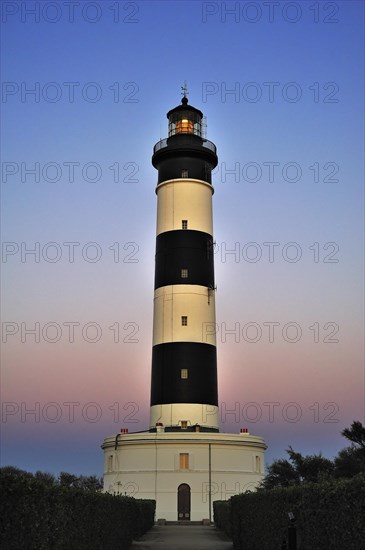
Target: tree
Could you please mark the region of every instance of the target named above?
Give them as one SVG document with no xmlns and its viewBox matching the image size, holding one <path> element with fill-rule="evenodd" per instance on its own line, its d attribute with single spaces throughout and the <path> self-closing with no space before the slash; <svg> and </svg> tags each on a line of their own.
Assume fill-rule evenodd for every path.
<svg viewBox="0 0 365 550">
<path fill-rule="evenodd" d="M 60 474 L 58 480 L 60 485 L 66 487 L 73 488 L 77 487 L 78 477 L 74 475 L 67 472 L 60 472 Z"/>
<path fill-rule="evenodd" d="M 294 466 L 288 460 L 284 459 L 276 459 L 268 468 L 268 472 L 263 480 L 260 485 L 260 489 L 271 489 L 279 486 L 284 487 L 295 484 L 299 483 L 299 477 L 297 472 Z"/>
<path fill-rule="evenodd" d="M 86 491 L 93 492 L 100 492 L 103 487 L 103 483 L 102 478 L 98 478 L 95 474 L 90 476 L 80 476 L 78 479 L 78 487 Z"/>
<path fill-rule="evenodd" d="M 274 460 L 272 464 L 268 467 L 268 472 L 261 484 L 261 489 L 269 489 L 280 486 L 285 487 L 291 485 L 296 485 L 301 483 L 314 482 L 318 482 L 327 479 L 333 475 L 334 467 L 334 463 L 330 460 L 323 457 L 321 453 L 314 455 L 303 456 L 302 454 L 295 451 L 290 445 L 286 451 L 289 456 L 289 460 L 283 459 Z"/>
<path fill-rule="evenodd" d="M 332 477 L 334 469 L 334 463 L 330 460 L 324 457 L 321 452 L 318 454 L 303 456 L 299 453 L 296 453 L 290 445 L 287 451 L 301 482 L 318 482 Z"/>
<path fill-rule="evenodd" d="M 361 461 L 358 458 L 352 447 L 348 447 L 343 449 L 342 449 L 334 459 L 335 469 L 334 474 L 336 478 L 350 478 L 364 471 Z"/>
<path fill-rule="evenodd" d="M 56 479 L 54 475 L 48 472 L 37 471 L 34 475 L 35 480 L 36 479 L 45 485 L 51 486 L 57 484 Z"/>
<path fill-rule="evenodd" d="M 353 422 L 350 428 L 347 428 L 342 431 L 341 434 L 342 435 L 352 442 L 354 448 L 361 451 L 365 451 L 365 428 L 360 421 L 353 421 Z"/>
<path fill-rule="evenodd" d="M 360 473 L 365 473 L 365 428 L 360 421 L 353 421 L 350 427 L 344 429 L 341 433 L 347 440 L 351 442 L 351 446 L 345 448 L 340 451 L 333 461 L 322 456 L 322 453 L 304 456 L 289 446 L 286 451 L 289 456 L 289 460 L 285 459 L 280 459 L 274 460 L 272 464 L 268 466 L 266 475 L 258 489 L 269 489 L 280 486 L 284 487 L 290 485 L 311 482 L 318 482 L 335 477 L 335 478 L 352 477 Z"/>
<path fill-rule="evenodd" d="M 335 476 L 339 478 L 342 477 L 351 477 L 365 471 L 365 428 L 360 421 L 353 421 L 350 427 L 343 430 L 341 433 L 347 439 L 351 442 L 351 446 L 345 448 L 340 451 L 334 461 L 335 465 Z"/>
<path fill-rule="evenodd" d="M 33 478 L 33 474 L 31 473 L 16 467 L 12 466 L 5 466 L 0 468 L 0 473 L 4 475 L 7 475 L 15 477 L 32 478 Z"/>
<path fill-rule="evenodd" d="M 80 489 L 90 492 L 100 492 L 103 487 L 103 479 L 95 475 L 85 476 L 81 475 L 79 476 L 62 471 L 57 479 L 53 474 L 48 472 L 36 471 L 34 475 L 31 473 L 12 466 L 6 466 L 4 467 L 0 467 L 0 474 L 4 476 L 17 477 L 21 477 L 25 479 L 34 479 L 46 486 L 59 485 L 64 487 Z"/>
<path fill-rule="evenodd" d="M 101 490 L 103 486 L 102 478 L 97 477 L 96 475 L 86 476 L 82 475 L 78 476 L 65 472 L 61 472 L 59 478 L 59 485 L 71 488 L 76 488 L 91 492 L 96 492 Z"/>
</svg>

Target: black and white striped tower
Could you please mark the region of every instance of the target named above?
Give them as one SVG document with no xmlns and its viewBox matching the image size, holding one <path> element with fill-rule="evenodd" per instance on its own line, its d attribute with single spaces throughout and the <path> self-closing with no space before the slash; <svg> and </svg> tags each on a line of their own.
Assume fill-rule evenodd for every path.
<svg viewBox="0 0 365 550">
<path fill-rule="evenodd" d="M 150 430 L 178 431 L 182 430 L 195 431 L 218 432 L 218 398 L 215 330 L 206 330 L 206 326 L 215 327 L 215 297 L 213 239 L 211 173 L 218 161 L 215 145 L 203 137 L 203 112 L 189 105 L 185 86 L 181 104 L 168 112 L 168 137 L 159 141 L 154 147 L 152 164 L 158 170 L 157 197 L 157 225 L 155 271 L 153 339 L 150 423 Z"/>
<path fill-rule="evenodd" d="M 120 433 L 105 438 L 102 447 L 104 451 L 104 491 L 114 493 L 138 494 L 138 498 L 156 499 L 156 517 L 170 521 L 183 520 L 199 521 L 212 517 L 212 504 L 214 500 L 253 489 L 261 482 L 264 474 L 264 453 L 266 445 L 262 437 L 251 435 L 245 427 L 235 434 L 219 432 L 216 344 L 214 265 L 211 174 L 218 161 L 215 145 L 203 136 L 203 113 L 188 104 L 185 85 L 182 103 L 168 112 L 168 137 L 159 141 L 154 147 L 152 164 L 158 170 L 157 195 L 157 222 L 150 422 L 148 431 L 129 433 L 127 428 L 122 428 Z M 212 487 L 220 488 L 215 493 Z"/>
</svg>

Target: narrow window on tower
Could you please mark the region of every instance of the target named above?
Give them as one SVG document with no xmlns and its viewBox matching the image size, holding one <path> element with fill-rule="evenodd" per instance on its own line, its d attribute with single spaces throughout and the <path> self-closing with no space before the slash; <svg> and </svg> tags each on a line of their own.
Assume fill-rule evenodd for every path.
<svg viewBox="0 0 365 550">
<path fill-rule="evenodd" d="M 187 326 L 188 324 L 188 317 L 186 316 L 181 316 L 181 325 L 183 326 Z"/>
<path fill-rule="evenodd" d="M 180 453 L 180 469 L 183 470 L 188 470 L 189 468 L 189 454 L 187 453 Z"/>
<path fill-rule="evenodd" d="M 188 229 L 188 220 L 182 220 L 182 229 L 184 230 Z"/>
<path fill-rule="evenodd" d="M 111 456 L 108 456 L 108 461 L 107 470 L 108 472 L 112 472 L 113 470 L 113 455 L 109 455 Z"/>
<path fill-rule="evenodd" d="M 188 178 L 188 171 L 187 169 L 183 169 L 181 173 L 181 177 L 184 178 Z"/>
<path fill-rule="evenodd" d="M 188 379 L 188 369 L 181 369 L 181 379 Z"/>
<path fill-rule="evenodd" d="M 260 458 L 261 457 L 257 456 L 255 458 L 255 471 L 258 473 L 260 473 L 261 469 L 261 463 Z"/>
<path fill-rule="evenodd" d="M 181 271 L 181 278 L 188 278 L 188 269 L 186 268 L 182 268 Z"/>
</svg>

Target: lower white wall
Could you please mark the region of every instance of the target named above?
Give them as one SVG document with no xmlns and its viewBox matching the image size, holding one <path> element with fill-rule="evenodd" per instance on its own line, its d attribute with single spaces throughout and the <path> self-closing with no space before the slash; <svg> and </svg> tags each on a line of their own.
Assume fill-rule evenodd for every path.
<svg viewBox="0 0 365 550">
<path fill-rule="evenodd" d="M 183 483 L 189 484 L 191 491 L 191 520 L 196 521 L 213 516 L 213 510 L 209 516 L 209 489 L 211 489 L 211 501 L 229 499 L 232 495 L 248 490 L 254 490 L 264 476 L 264 451 L 266 447 L 262 439 L 258 437 L 227 434 L 203 434 L 204 441 L 193 440 L 196 435 L 201 439 L 201 434 L 190 434 L 184 441 L 179 434 L 179 441 L 171 434 L 148 434 L 140 434 L 148 438 L 139 442 L 137 434 L 122 435 L 118 440 L 118 448 L 114 450 L 115 438 L 107 438 L 103 445 L 105 456 L 104 491 L 134 496 L 138 498 L 151 498 L 157 501 L 156 517 L 174 521 L 178 520 L 177 500 L 178 486 Z M 189 470 L 180 470 L 180 453 L 189 453 Z M 209 444 L 211 452 L 211 472 L 209 477 Z"/>
</svg>

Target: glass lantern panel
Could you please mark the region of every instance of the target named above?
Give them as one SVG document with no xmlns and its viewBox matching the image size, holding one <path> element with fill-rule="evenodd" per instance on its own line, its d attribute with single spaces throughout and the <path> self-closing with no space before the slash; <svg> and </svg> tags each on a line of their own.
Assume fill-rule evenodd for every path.
<svg viewBox="0 0 365 550">
<path fill-rule="evenodd" d="M 183 119 L 176 122 L 176 133 L 193 133 L 194 129 L 194 125 L 193 122 L 187 119 Z"/>
</svg>

